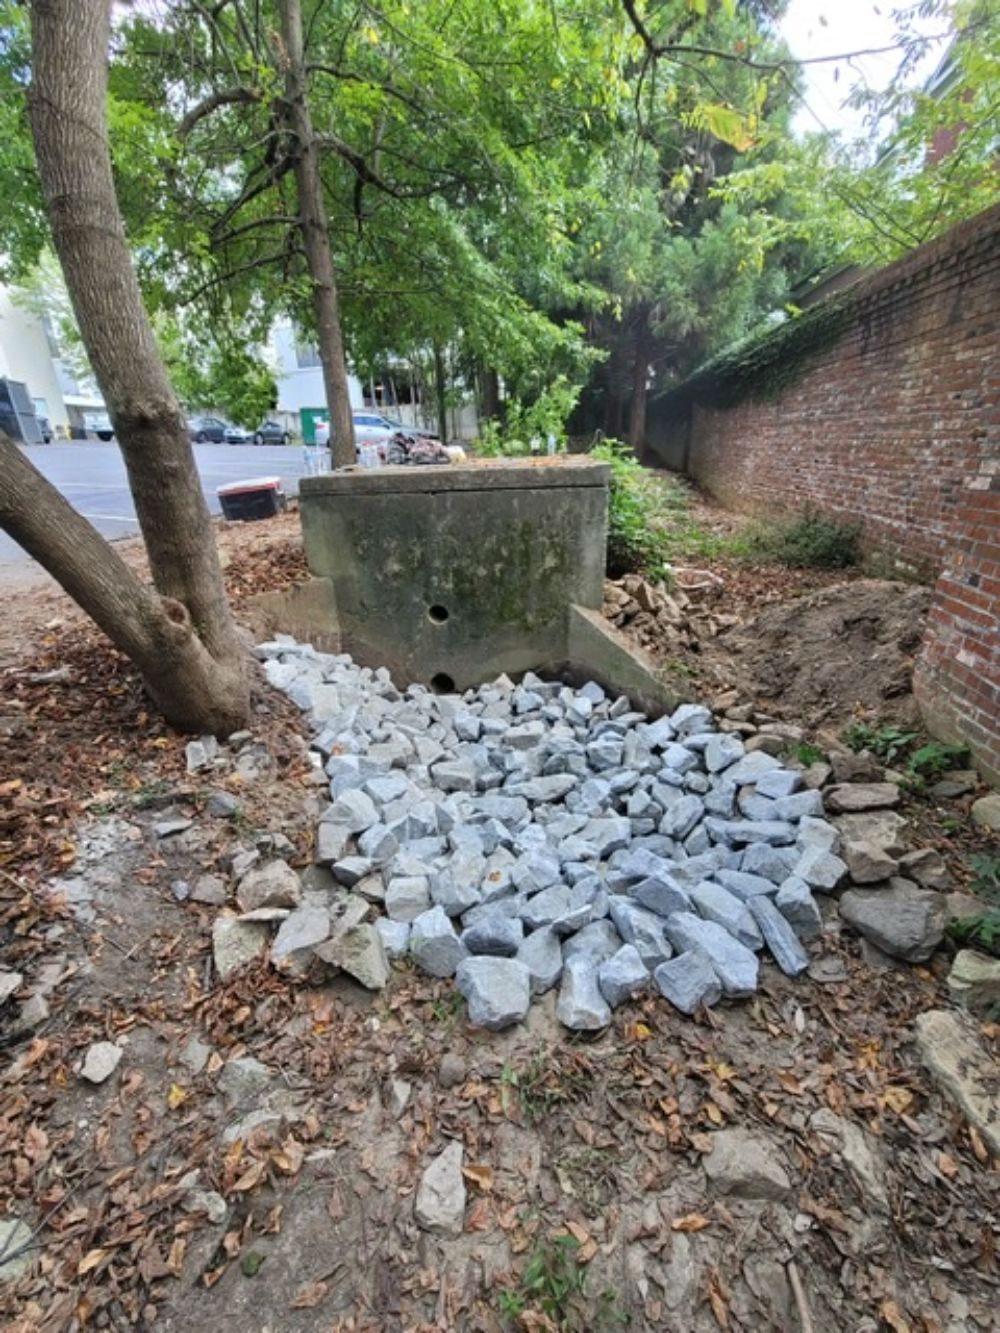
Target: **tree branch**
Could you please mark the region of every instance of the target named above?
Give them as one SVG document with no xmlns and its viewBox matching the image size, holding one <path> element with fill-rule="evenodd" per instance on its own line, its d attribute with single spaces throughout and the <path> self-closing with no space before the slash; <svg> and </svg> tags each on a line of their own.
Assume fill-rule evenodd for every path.
<svg viewBox="0 0 1000 1333">
<path fill-rule="evenodd" d="M 391 84 L 365 78 L 352 72 L 343 70 L 325 63 L 309 63 L 306 68 L 307 74 L 322 73 L 343 81 L 359 83 L 382 91 L 401 102 L 411 110 L 425 118 L 428 113 L 427 108 L 418 101 Z"/>
<path fill-rule="evenodd" d="M 256 90 L 243 87 L 239 87 L 227 90 L 219 90 L 209 95 L 185 114 L 178 127 L 178 134 L 183 138 L 187 137 L 198 122 L 218 109 L 226 105 L 259 103 L 262 99 L 261 93 Z"/>
<path fill-rule="evenodd" d="M 906 38 L 885 46 L 859 49 L 828 55 L 803 58 L 791 57 L 775 61 L 758 61 L 749 56 L 716 48 L 677 42 L 657 43 L 638 13 L 636 0 L 622 0 L 623 6 L 637 35 L 643 43 L 650 57 L 671 59 L 688 54 L 713 57 L 763 72 L 785 72 L 790 67 L 800 67 L 837 62 L 909 49 L 913 45 L 951 40 L 955 34 L 951 32 Z M 971 23 L 962 31 L 968 31 L 978 24 Z"/>
<path fill-rule="evenodd" d="M 184 296 L 179 303 L 183 308 L 192 305 L 214 288 L 227 283 L 237 276 L 287 260 L 295 255 L 302 253 L 300 247 L 286 245 L 280 250 L 260 257 L 232 269 L 227 272 L 213 275 L 192 292 Z"/>
<path fill-rule="evenodd" d="M 435 183 L 417 190 L 404 190 L 392 185 L 369 166 L 364 157 L 337 136 L 330 133 L 316 136 L 317 146 L 322 149 L 330 149 L 348 163 L 363 183 L 372 185 L 386 194 L 398 200 L 403 200 L 429 197 L 438 191 L 440 187 Z"/>
</svg>

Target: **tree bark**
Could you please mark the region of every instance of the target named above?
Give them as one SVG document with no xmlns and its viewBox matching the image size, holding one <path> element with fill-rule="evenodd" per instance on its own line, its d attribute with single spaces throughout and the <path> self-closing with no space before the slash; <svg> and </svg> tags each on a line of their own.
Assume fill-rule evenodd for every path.
<svg viewBox="0 0 1000 1333">
<path fill-rule="evenodd" d="M 66 512 L 55 513 L 52 493 L 43 503 L 39 476 L 18 453 L 5 450 L 5 525 L 92 615 L 100 607 L 102 628 L 133 658 L 170 721 L 188 730 L 238 730 L 250 716 L 245 654 L 227 602 L 211 522 L 196 469 L 184 417 L 165 370 L 140 293 L 115 192 L 106 121 L 107 75 L 111 0 L 31 0 L 33 79 L 29 101 L 35 152 L 53 238 L 84 346 L 116 430 L 159 598 L 140 600 L 135 589 L 126 597 L 122 588 L 109 601 L 88 585 L 109 578 L 105 543 L 92 529 L 86 544 L 87 559 L 71 572 L 57 546 L 70 521 Z M 167 682 L 152 655 L 169 643 L 172 679 Z M 47 509 L 52 527 L 38 526 L 33 513 L 18 513 L 18 503 L 28 510 Z M 141 615 L 142 626 L 126 624 L 128 615 Z"/>
<path fill-rule="evenodd" d="M 446 381 L 446 368 L 442 348 L 436 340 L 433 345 L 433 357 L 435 388 L 438 422 L 438 435 L 441 445 L 447 444 L 448 436 Z"/>
<path fill-rule="evenodd" d="M 495 369 L 483 363 L 480 369 L 480 415 L 484 421 L 498 419 L 500 415 L 500 403 L 499 376 Z"/>
<path fill-rule="evenodd" d="M 648 396 L 648 364 L 645 339 L 640 331 L 637 337 L 635 358 L 633 366 L 632 389 L 629 416 L 628 441 L 638 456 L 645 447 L 646 415 Z"/>
<path fill-rule="evenodd" d="M 320 171 L 319 151 L 308 104 L 301 7 L 300 0 L 278 0 L 284 52 L 285 80 L 289 125 L 297 140 L 295 171 L 299 205 L 299 223 L 312 285 L 314 315 L 331 429 L 330 448 L 334 467 L 352 466 L 356 461 L 354 429 L 339 309 L 339 300 Z"/>
<path fill-rule="evenodd" d="M 41 563 L 111 640 L 139 666 L 147 690 L 171 723 L 183 731 L 229 733 L 247 720 L 246 679 L 239 661 L 220 666 L 194 632 L 188 610 L 181 602 L 162 597 L 142 583 L 100 534 L 35 468 L 12 440 L 0 430 L 0 527 Z"/>
</svg>

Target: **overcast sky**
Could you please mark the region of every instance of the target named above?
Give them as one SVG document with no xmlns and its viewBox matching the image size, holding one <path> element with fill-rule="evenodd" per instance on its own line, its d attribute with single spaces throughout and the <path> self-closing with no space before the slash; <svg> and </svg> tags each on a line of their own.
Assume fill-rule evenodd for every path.
<svg viewBox="0 0 1000 1333">
<path fill-rule="evenodd" d="M 792 0 L 780 28 L 794 55 L 802 59 L 889 45 L 895 40 L 895 26 L 891 17 L 893 0 L 877 6 L 869 0 Z M 862 79 L 877 90 L 888 84 L 899 62 L 899 51 L 885 55 L 807 67 L 805 100 L 809 107 L 800 107 L 794 127 L 801 132 L 819 128 L 817 117 L 825 128 L 839 130 L 852 139 L 864 134 L 861 113 L 843 105 L 854 83 Z M 934 70 L 946 48 L 947 42 L 934 43 L 914 74 L 920 82 Z M 937 34 L 946 28 L 941 18 L 923 25 L 923 32 Z"/>
</svg>

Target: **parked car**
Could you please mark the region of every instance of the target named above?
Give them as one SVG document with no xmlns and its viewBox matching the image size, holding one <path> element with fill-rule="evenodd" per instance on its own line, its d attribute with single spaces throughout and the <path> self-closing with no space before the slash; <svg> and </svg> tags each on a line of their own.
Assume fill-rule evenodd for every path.
<svg viewBox="0 0 1000 1333">
<path fill-rule="evenodd" d="M 208 416 L 191 418 L 188 423 L 189 436 L 193 442 L 199 443 L 208 442 L 221 443 L 225 440 L 226 423 L 220 419 Z"/>
<path fill-rule="evenodd" d="M 287 446 L 290 442 L 290 433 L 276 421 L 269 419 L 261 423 L 254 433 L 253 442 L 257 445 L 271 444 Z"/>
<path fill-rule="evenodd" d="M 363 444 L 374 444 L 380 446 L 386 446 L 391 437 L 400 429 L 405 429 L 390 421 L 379 413 L 359 410 L 352 413 L 356 448 L 360 450 Z"/>
<path fill-rule="evenodd" d="M 397 419 L 391 418 L 382 418 L 389 426 L 393 432 L 401 432 L 407 435 L 416 436 L 424 439 L 439 440 L 439 433 L 422 428 L 405 424 Z"/>
<path fill-rule="evenodd" d="M 114 429 L 109 417 L 106 413 L 96 413 L 85 416 L 85 425 L 88 432 L 93 432 L 101 441 L 111 441 L 114 437 Z"/>
<path fill-rule="evenodd" d="M 248 443 L 250 438 L 248 432 L 241 427 L 233 425 L 228 425 L 225 430 L 225 443 L 232 445 L 244 445 Z"/>
<path fill-rule="evenodd" d="M 50 422 L 48 418 L 44 416 L 37 416 L 36 420 L 40 431 L 43 443 L 48 444 L 52 442 L 53 434 Z"/>
</svg>

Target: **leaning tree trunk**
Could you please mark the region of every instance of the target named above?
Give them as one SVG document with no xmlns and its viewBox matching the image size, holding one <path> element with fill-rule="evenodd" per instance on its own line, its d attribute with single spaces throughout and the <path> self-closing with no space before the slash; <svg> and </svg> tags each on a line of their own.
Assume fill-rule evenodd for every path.
<svg viewBox="0 0 1000 1333">
<path fill-rule="evenodd" d="M 312 285 L 315 323 L 331 428 L 330 447 L 334 467 L 350 466 L 356 462 L 354 430 L 339 309 L 339 301 L 319 164 L 318 148 L 308 104 L 300 0 L 278 0 L 284 48 L 285 78 L 289 125 L 297 139 L 295 170 L 299 207 L 299 223 Z"/>
<path fill-rule="evenodd" d="M 183 730 L 230 732 L 246 718 L 243 681 L 234 678 L 226 691 L 220 688 L 220 666 L 192 631 L 189 611 L 181 602 L 164 597 L 142 583 L 103 537 L 29 461 L 18 445 L 0 430 L 0 527 L 40 562 L 121 650 L 140 666 L 147 690 L 171 722 Z"/>
<path fill-rule="evenodd" d="M 140 293 L 115 192 L 106 121 L 107 77 L 111 0 L 31 0 L 33 76 L 30 107 L 35 152 L 53 238 L 83 342 L 119 439 L 157 593 L 141 596 L 138 583 L 125 595 L 120 561 L 111 579 L 105 545 L 93 532 L 77 554 L 79 569 L 69 572 L 59 533 L 37 526 L 37 514 L 45 512 L 67 532 L 68 517 L 40 487 L 39 477 L 16 451 L 4 450 L 4 524 L 99 622 L 111 638 L 132 657 L 168 719 L 184 729 L 224 732 L 242 727 L 250 716 L 246 657 L 227 602 L 209 513 L 203 496 L 181 408 L 167 376 Z M 170 671 L 164 674 L 162 656 L 168 643 Z M 116 584 L 116 596 L 106 598 L 108 580 Z M 17 513 L 17 503 L 35 512 Z M 141 612 L 141 626 L 129 621 Z"/>
</svg>

